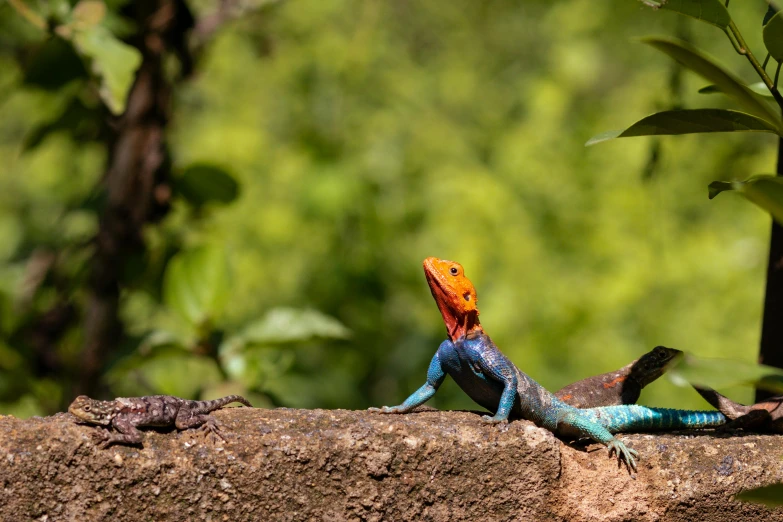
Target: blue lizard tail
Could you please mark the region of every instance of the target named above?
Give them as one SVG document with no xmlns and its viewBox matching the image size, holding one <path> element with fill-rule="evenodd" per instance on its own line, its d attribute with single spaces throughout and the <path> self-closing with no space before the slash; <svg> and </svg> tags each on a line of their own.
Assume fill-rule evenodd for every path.
<svg viewBox="0 0 783 522">
<path fill-rule="evenodd" d="M 726 423 L 727 419 L 722 413 L 715 411 L 696 411 L 646 407 L 637 405 L 623 405 L 602 407 L 581 410 L 581 412 L 595 422 L 602 425 L 611 433 L 635 431 L 643 431 L 709 428 L 719 426 Z"/>
</svg>

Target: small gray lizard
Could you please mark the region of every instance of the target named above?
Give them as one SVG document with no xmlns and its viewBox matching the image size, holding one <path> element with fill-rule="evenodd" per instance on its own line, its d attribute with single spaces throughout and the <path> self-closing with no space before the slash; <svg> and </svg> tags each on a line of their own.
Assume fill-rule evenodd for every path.
<svg viewBox="0 0 783 522">
<path fill-rule="evenodd" d="M 214 400 L 206 401 L 187 400 L 172 396 L 164 395 L 124 398 L 107 401 L 95 400 L 83 395 L 77 397 L 70 405 L 68 411 L 83 423 L 113 427 L 118 433 L 113 433 L 106 429 L 99 428 L 97 434 L 100 439 L 99 446 L 105 448 L 114 443 L 125 444 L 140 444 L 143 436 L 137 427 L 176 427 L 179 431 L 199 427 L 221 438 L 216 421 L 208 414 L 232 402 L 239 402 L 247 406 L 253 407 L 244 397 L 233 395 Z"/>
</svg>

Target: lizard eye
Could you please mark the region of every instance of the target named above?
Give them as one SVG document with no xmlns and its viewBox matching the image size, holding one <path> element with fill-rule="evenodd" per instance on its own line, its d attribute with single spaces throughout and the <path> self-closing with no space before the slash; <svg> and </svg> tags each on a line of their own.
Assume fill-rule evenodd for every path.
<svg viewBox="0 0 783 522">
<path fill-rule="evenodd" d="M 91 409 L 91 407 L 89 406 L 85 406 L 84 405 L 83 410 L 89 412 Z"/>
<path fill-rule="evenodd" d="M 457 267 L 451 267 L 449 271 L 451 275 L 455 276 L 458 275 L 459 270 L 458 269 Z"/>
<path fill-rule="evenodd" d="M 466 301 L 470 301 L 471 297 L 470 293 L 468 292 L 466 292 L 463 296 Z"/>
</svg>

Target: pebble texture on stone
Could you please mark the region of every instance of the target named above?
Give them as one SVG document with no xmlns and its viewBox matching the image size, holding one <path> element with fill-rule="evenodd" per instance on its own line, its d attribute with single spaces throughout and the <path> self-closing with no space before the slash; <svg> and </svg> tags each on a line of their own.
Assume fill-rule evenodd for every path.
<svg viewBox="0 0 783 522">
<path fill-rule="evenodd" d="M 641 455 L 638 474 L 632 478 L 600 445 L 569 446 L 526 420 L 495 427 L 483 424 L 476 413 L 425 410 L 403 415 L 380 415 L 362 411 L 231 408 L 213 413 L 222 426 L 225 442 L 206 441 L 197 431 L 144 431 L 143 447 L 97 448 L 91 436 L 92 427 L 75 424 L 69 414 L 23 420 L 0 415 L 0 520 L 79 521 L 119 520 L 126 521 L 361 521 L 551 521 L 574 520 L 615 521 L 783 521 L 783 509 L 773 510 L 732 500 L 738 491 L 783 480 L 783 435 L 697 434 L 620 435 Z"/>
</svg>

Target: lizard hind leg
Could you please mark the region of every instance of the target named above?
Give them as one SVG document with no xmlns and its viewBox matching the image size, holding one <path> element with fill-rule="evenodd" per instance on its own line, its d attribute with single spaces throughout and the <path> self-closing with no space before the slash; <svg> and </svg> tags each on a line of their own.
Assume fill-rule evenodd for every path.
<svg viewBox="0 0 783 522">
<path fill-rule="evenodd" d="M 219 440 L 225 442 L 226 440 L 221 433 L 219 424 L 214 418 L 210 416 L 202 425 L 200 429 L 204 434 L 206 438 L 211 438 L 215 440 Z"/>
<path fill-rule="evenodd" d="M 629 472 L 637 470 L 638 453 L 634 450 L 629 448 L 621 441 L 615 438 L 605 426 L 595 420 L 594 416 L 590 414 L 590 410 L 580 410 L 567 406 L 558 416 L 556 434 L 570 438 L 589 438 L 606 446 L 610 457 L 616 456 L 618 460 L 618 465 L 626 464 Z"/>
<path fill-rule="evenodd" d="M 205 414 L 198 414 L 182 415 L 182 411 L 175 420 L 175 425 L 177 429 L 182 431 L 190 429 L 199 428 L 202 433 L 204 433 L 207 438 L 213 437 L 225 441 L 225 439 L 220 432 L 219 424 L 217 422 L 212 416 Z"/>
</svg>

